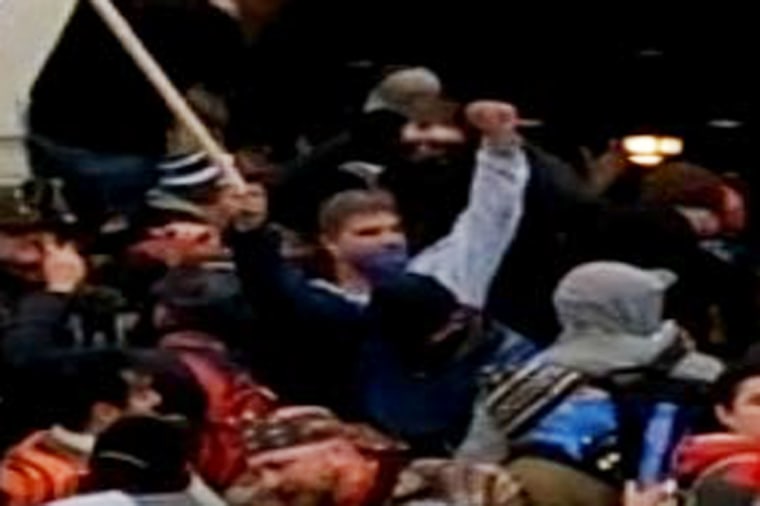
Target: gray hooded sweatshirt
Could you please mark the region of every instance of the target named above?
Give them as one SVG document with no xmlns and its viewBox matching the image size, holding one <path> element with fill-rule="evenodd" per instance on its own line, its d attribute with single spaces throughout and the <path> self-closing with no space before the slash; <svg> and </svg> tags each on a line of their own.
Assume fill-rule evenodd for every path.
<svg viewBox="0 0 760 506">
<path fill-rule="evenodd" d="M 599 261 L 582 265 L 572 270 L 562 279 L 554 293 L 553 301 L 563 330 L 555 343 L 539 355 L 536 360 L 572 368 L 592 377 L 604 377 L 614 372 L 652 365 L 681 338 L 682 332 L 673 321 L 663 321 L 664 294 L 677 278 L 674 274 L 665 270 L 643 270 L 624 263 Z M 494 462 L 503 461 L 507 456 L 507 443 L 486 409 L 478 403 L 469 434 L 457 453 L 460 457 Z M 713 382 L 722 371 L 723 366 L 716 358 L 693 351 L 685 354 L 670 370 L 671 377 L 680 380 Z"/>
</svg>

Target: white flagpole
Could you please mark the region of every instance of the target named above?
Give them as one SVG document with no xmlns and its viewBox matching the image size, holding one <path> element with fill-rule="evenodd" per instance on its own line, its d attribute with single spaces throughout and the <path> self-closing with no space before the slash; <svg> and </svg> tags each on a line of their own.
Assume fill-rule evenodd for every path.
<svg viewBox="0 0 760 506">
<path fill-rule="evenodd" d="M 88 0 L 119 41 L 125 50 L 133 59 L 176 117 L 197 140 L 213 161 L 217 165 L 223 170 L 226 178 L 230 184 L 239 189 L 245 188 L 245 182 L 241 175 L 230 160 L 222 146 L 217 142 L 195 112 L 190 107 L 185 99 L 136 34 L 128 22 L 113 4 L 111 0 Z"/>
</svg>

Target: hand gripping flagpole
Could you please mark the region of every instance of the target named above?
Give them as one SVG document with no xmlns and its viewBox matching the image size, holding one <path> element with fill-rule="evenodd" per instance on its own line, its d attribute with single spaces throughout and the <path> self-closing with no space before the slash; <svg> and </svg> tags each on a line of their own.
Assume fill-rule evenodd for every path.
<svg viewBox="0 0 760 506">
<path fill-rule="evenodd" d="M 114 5 L 112 0 L 89 0 L 93 7 L 140 69 L 162 98 L 177 119 L 197 140 L 211 159 L 222 171 L 229 184 L 238 189 L 242 190 L 245 186 L 245 182 L 240 173 L 231 162 L 224 149 L 214 138 L 195 112 L 190 107 L 187 102 L 170 79 L 133 30 L 129 23 Z"/>
</svg>

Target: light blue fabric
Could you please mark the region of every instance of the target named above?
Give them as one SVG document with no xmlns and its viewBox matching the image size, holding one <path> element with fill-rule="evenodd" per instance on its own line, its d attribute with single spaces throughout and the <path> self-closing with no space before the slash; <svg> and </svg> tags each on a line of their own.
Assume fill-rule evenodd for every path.
<svg viewBox="0 0 760 506">
<path fill-rule="evenodd" d="M 529 433 L 518 442 L 523 443 L 548 446 L 559 449 L 566 455 L 578 461 L 583 461 L 590 446 L 615 433 L 617 429 L 616 409 L 613 401 L 609 395 L 600 390 L 589 387 L 582 387 L 565 399 L 547 415 L 543 417 Z"/>
<path fill-rule="evenodd" d="M 409 271 L 433 277 L 453 293 L 461 304 L 478 309 L 483 309 L 493 279 L 502 260 L 515 236 L 524 211 L 524 194 L 529 178 L 529 166 L 524 151 L 516 146 L 484 146 L 478 153 L 476 170 L 472 182 L 468 206 L 459 216 L 450 233 L 445 237 L 420 253 L 412 260 Z"/>
</svg>

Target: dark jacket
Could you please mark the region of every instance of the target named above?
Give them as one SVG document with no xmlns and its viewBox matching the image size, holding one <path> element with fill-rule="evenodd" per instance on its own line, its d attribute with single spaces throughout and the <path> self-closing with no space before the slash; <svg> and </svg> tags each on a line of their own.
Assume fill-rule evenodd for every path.
<svg viewBox="0 0 760 506">
<path fill-rule="evenodd" d="M 351 417 L 358 417 L 380 425 L 385 431 L 410 441 L 417 451 L 445 453 L 457 444 L 468 424 L 477 389 L 476 381 L 481 368 L 498 361 L 501 366 L 521 363 L 534 352 L 533 346 L 520 337 L 497 325 L 487 326 L 475 336 L 451 340 L 456 346 L 414 355 L 429 359 L 432 353 L 437 357 L 421 363 L 410 358 L 410 342 L 420 342 L 443 326 L 458 305 L 446 289 L 430 278 L 413 274 L 405 275 L 377 288 L 368 309 L 336 293 L 313 285 L 300 272 L 284 263 L 278 251 L 276 238 L 266 230 L 244 234 L 233 234 L 231 241 L 243 287 L 259 314 L 268 320 L 269 333 L 257 338 L 252 356 L 257 357 L 255 368 L 263 373 L 261 378 L 288 402 L 321 404 Z"/>
<path fill-rule="evenodd" d="M 29 120 L 32 133 L 50 138 L 61 144 L 79 147 L 97 152 L 151 155 L 162 155 L 165 148 L 165 134 L 172 118 L 163 102 L 87 1 L 80 2 L 32 89 Z M 232 75 L 227 67 L 234 57 L 240 43 L 238 30 L 233 21 L 220 12 L 208 6 L 205 0 L 186 2 L 136 2 L 132 0 L 120 0 L 114 3 L 132 24 L 138 34 L 181 90 L 202 82 L 216 89 L 227 87 L 226 77 Z"/>
<path fill-rule="evenodd" d="M 261 315 L 262 335 L 249 344 L 254 365 L 262 380 L 288 403 L 326 405 L 344 416 L 355 413 L 353 390 L 358 351 L 366 334 L 363 308 L 332 292 L 313 286 L 300 271 L 286 264 L 279 251 L 279 239 L 273 231 L 260 230 L 247 233 L 234 233 L 230 235 L 235 261 L 244 291 L 257 313 Z"/>
<path fill-rule="evenodd" d="M 0 404 L 0 419 L 2 423 L 0 429 L 0 449 L 6 448 L 8 444 L 14 443 L 30 429 L 40 425 L 41 421 L 36 419 L 36 410 L 32 409 L 39 400 L 45 389 L 49 387 L 37 372 L 41 364 L 70 348 L 71 334 L 67 332 L 65 325 L 69 314 L 70 298 L 64 296 L 40 292 L 25 293 L 21 291 L 5 295 L 6 303 L 3 307 L 2 335 L 0 335 L 0 396 L 3 400 Z"/>
<path fill-rule="evenodd" d="M 551 342 L 560 330 L 551 302 L 551 295 L 559 279 L 578 261 L 574 256 L 571 239 L 582 229 L 591 225 L 594 219 L 602 210 L 601 203 L 589 194 L 573 169 L 559 160 L 529 144 L 526 149 L 530 164 L 530 177 L 526 191 L 524 212 L 516 237 L 504 258 L 491 290 L 489 308 L 498 319 L 524 335 L 539 342 Z"/>
<path fill-rule="evenodd" d="M 531 173 L 526 193 L 524 215 L 514 242 L 504 258 L 491 292 L 490 309 L 496 317 L 527 337 L 542 342 L 551 342 L 560 330 L 551 303 L 551 294 L 560 278 L 575 265 L 594 260 L 615 260 L 646 268 L 666 268 L 678 275 L 678 282 L 669 293 L 668 313 L 688 330 L 706 350 L 725 356 L 740 356 L 747 346 L 747 336 L 756 335 L 758 328 L 756 305 L 757 277 L 746 269 L 724 262 L 701 248 L 687 221 L 676 210 L 613 205 L 589 193 L 573 169 L 559 160 L 528 145 Z M 718 349 L 709 347 L 708 339 L 712 307 L 718 307 L 726 333 L 726 343 Z"/>
</svg>

